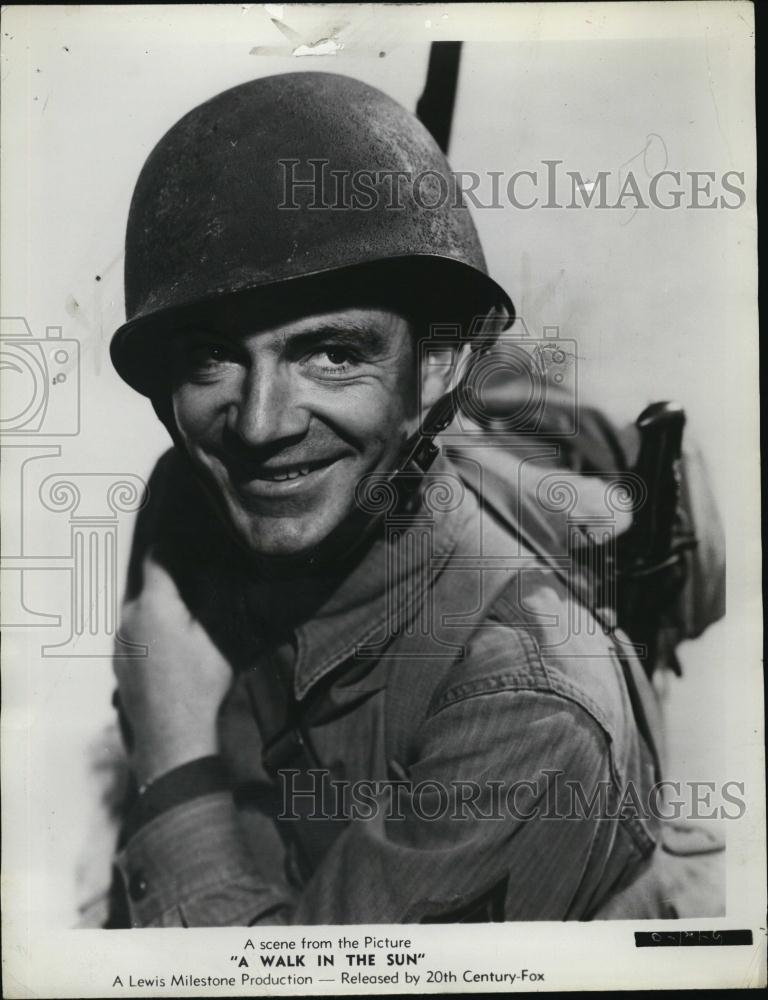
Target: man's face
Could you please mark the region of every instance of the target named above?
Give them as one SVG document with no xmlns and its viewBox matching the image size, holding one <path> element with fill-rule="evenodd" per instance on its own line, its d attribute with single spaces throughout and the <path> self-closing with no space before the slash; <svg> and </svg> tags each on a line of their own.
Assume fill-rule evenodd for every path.
<svg viewBox="0 0 768 1000">
<path fill-rule="evenodd" d="M 355 509 L 354 490 L 364 474 L 393 470 L 405 439 L 418 427 L 417 370 L 413 331 L 405 317 L 382 308 L 355 307 L 282 315 L 279 320 L 253 321 L 253 310 L 230 303 L 209 314 L 202 325 L 182 329 L 175 339 L 172 407 L 181 440 L 240 541 L 256 556 L 289 557 L 305 555 L 347 522 Z"/>
</svg>

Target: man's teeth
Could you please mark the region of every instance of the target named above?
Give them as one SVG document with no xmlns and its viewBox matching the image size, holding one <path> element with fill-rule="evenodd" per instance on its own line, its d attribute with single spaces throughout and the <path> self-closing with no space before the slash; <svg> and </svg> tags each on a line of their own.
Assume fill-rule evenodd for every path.
<svg viewBox="0 0 768 1000">
<path fill-rule="evenodd" d="M 311 470 L 307 467 L 303 467 L 282 473 L 267 474 L 266 478 L 272 481 L 280 481 L 291 480 L 299 477 L 308 475 Z"/>
</svg>

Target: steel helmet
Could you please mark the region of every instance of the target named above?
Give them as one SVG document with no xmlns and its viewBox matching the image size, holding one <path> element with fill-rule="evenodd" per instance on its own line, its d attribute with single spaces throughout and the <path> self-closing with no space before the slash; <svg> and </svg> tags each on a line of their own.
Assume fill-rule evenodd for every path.
<svg viewBox="0 0 768 1000">
<path fill-rule="evenodd" d="M 389 268 L 393 285 L 412 287 L 414 295 L 443 304 L 442 322 L 454 301 L 473 314 L 495 311 L 513 320 L 514 310 L 508 295 L 489 276 L 476 230 L 447 161 L 428 131 L 412 114 L 382 92 L 351 77 L 328 73 L 298 72 L 262 78 L 231 88 L 190 111 L 167 132 L 147 158 L 135 188 L 128 218 L 125 253 L 126 322 L 112 338 L 111 355 L 116 369 L 131 386 L 150 396 L 151 351 L 175 314 L 231 294 L 273 289 L 287 282 L 356 269 Z"/>
</svg>

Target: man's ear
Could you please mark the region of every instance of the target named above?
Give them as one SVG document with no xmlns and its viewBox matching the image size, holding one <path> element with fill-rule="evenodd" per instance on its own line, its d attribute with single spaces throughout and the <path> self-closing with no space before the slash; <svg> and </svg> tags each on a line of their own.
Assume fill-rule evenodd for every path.
<svg viewBox="0 0 768 1000">
<path fill-rule="evenodd" d="M 460 349 L 447 347 L 428 352 L 421 365 L 421 414 L 422 418 L 440 398 L 449 391 L 461 359 L 468 348 Z"/>
</svg>

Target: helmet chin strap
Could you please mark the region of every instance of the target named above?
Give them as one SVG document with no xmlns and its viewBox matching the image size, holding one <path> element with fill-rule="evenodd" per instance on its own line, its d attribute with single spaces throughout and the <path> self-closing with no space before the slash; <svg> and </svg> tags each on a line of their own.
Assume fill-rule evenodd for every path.
<svg viewBox="0 0 768 1000">
<path fill-rule="evenodd" d="M 412 509 L 417 499 L 422 479 L 441 452 L 433 440 L 452 423 L 459 411 L 473 404 L 477 407 L 478 399 L 476 390 L 467 374 L 457 385 L 438 400 L 428 412 L 420 427 L 406 442 L 397 468 L 388 481 L 395 488 L 398 498 L 398 510 L 404 513 Z"/>
</svg>

